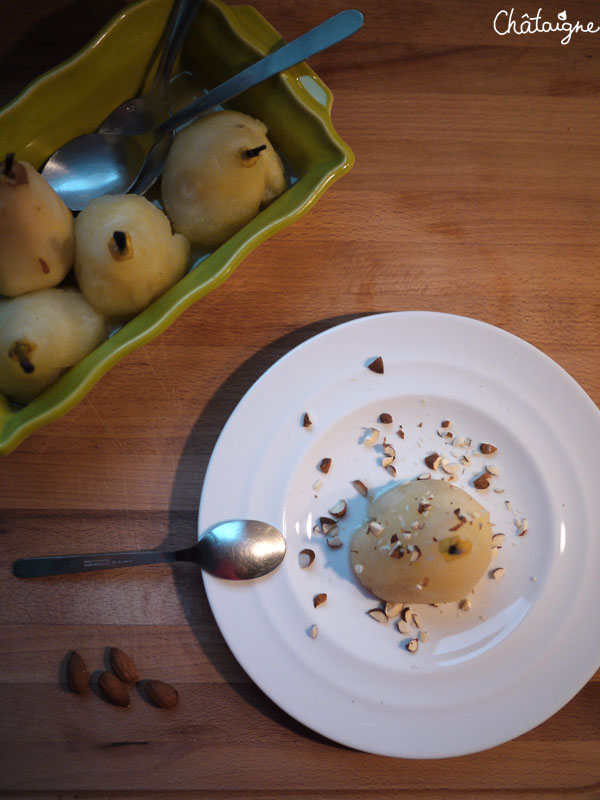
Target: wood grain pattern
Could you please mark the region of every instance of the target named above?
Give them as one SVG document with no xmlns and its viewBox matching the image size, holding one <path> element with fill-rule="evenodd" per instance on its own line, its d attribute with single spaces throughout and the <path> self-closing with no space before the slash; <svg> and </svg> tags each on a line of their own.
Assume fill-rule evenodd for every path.
<svg viewBox="0 0 600 800">
<path fill-rule="evenodd" d="M 194 541 L 198 499 L 208 459 L 220 431 L 239 399 L 265 369 L 297 344 L 336 323 L 366 313 L 414 308 L 470 315 L 523 337 L 561 364 L 598 404 L 600 400 L 600 234 L 597 185 L 600 163 L 600 35 L 581 35 L 562 47 L 554 34 L 498 37 L 490 26 L 501 2 L 361 0 L 367 24 L 352 40 L 310 61 L 334 92 L 334 124 L 356 152 L 356 167 L 324 196 L 313 211 L 254 251 L 224 285 L 190 309 L 159 338 L 119 363 L 71 413 L 34 435 L 0 463 L 0 797 L 58 798 L 190 798 L 390 800 L 394 798 L 592 799 L 600 797 L 600 673 L 551 719 L 514 741 L 482 753 L 456 759 L 410 762 L 349 751 L 306 729 L 281 711 L 252 683 L 231 654 L 215 624 L 196 569 L 159 567 L 20 583 L 9 573 L 12 560 L 24 555 L 185 545 Z M 6 0 L 0 51 L 0 100 L 8 101 L 31 79 L 83 46 L 123 0 Z M 73 696 L 64 689 L 64 659 L 73 647 L 82 653 L 92 674 L 104 669 L 110 645 L 132 654 L 143 676 L 170 681 L 180 690 L 181 702 L 174 712 L 157 711 L 134 688 L 131 709 L 110 708 L 93 689 L 86 697 Z M 254 0 L 254 4 L 288 40 L 346 6 L 341 0 L 309 0 L 301 4 Z M 598 5 L 590 0 L 569 0 L 569 19 L 598 19 Z M 564 7 L 543 7 L 549 18 Z M 536 12 L 532 4 L 516 10 Z"/>
</svg>

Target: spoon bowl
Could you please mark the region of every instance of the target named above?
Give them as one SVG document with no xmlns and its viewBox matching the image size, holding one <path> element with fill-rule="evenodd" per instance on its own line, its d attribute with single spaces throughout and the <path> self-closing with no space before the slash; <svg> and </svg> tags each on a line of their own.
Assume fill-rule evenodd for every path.
<svg viewBox="0 0 600 800">
<path fill-rule="evenodd" d="M 188 548 L 172 551 L 156 550 L 26 558 L 13 562 L 13 573 L 16 577 L 31 578 L 182 561 L 195 563 L 211 575 L 230 580 L 251 580 L 268 574 L 277 568 L 285 556 L 286 544 L 282 533 L 270 524 L 255 520 L 228 520 L 217 524 L 205 531 L 196 544 Z"/>
<path fill-rule="evenodd" d="M 285 539 L 277 529 L 262 522 L 245 520 L 231 520 L 220 524 L 206 531 L 200 538 L 198 542 L 187 551 L 189 559 L 202 566 L 203 570 L 217 577 L 235 580 L 245 580 L 263 576 L 271 572 L 281 563 L 286 551 Z"/>
<path fill-rule="evenodd" d="M 63 146 L 46 164 L 41 173 L 72 211 L 81 211 L 95 198 L 108 194 L 125 194 L 131 186 L 131 175 L 138 175 L 144 163 L 146 154 L 139 140 L 131 136 L 115 134 L 94 133 L 83 135 L 72 140 Z"/>
</svg>

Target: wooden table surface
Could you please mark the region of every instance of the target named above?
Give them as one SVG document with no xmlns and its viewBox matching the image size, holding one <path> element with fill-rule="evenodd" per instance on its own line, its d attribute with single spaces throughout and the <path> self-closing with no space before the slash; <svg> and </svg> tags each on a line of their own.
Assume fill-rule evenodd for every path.
<svg viewBox="0 0 600 800">
<path fill-rule="evenodd" d="M 269 798 L 600 798 L 600 677 L 599 673 L 563 708 L 536 729 L 492 750 L 454 759 L 414 762 L 354 752 L 317 735 L 286 715 L 249 680 L 227 647 L 213 619 L 198 572 L 159 567 L 23 582 L 11 576 L 10 564 L 20 556 L 185 545 L 195 540 L 198 499 L 207 463 L 221 429 L 240 398 L 265 369 L 295 345 L 341 321 L 365 313 L 418 308 L 476 317 L 526 339 L 564 367 L 597 404 L 600 400 L 600 237 L 598 188 L 600 168 L 600 34 L 578 34 L 565 46 L 556 33 L 500 37 L 491 29 L 500 1 L 360 0 L 367 23 L 352 40 L 312 59 L 310 64 L 334 92 L 334 124 L 356 153 L 356 167 L 326 193 L 310 213 L 254 250 L 226 283 L 187 311 L 156 340 L 125 358 L 69 414 L 33 435 L 0 463 L 0 636 L 0 787 L 3 796 L 46 798 L 126 797 Z M 0 52 L 0 101 L 8 101 L 30 80 L 80 48 L 122 3 L 118 0 L 4 0 Z M 176 711 L 158 712 L 135 693 L 131 710 L 116 709 L 92 694 L 82 698 L 66 693 L 62 683 L 65 655 L 75 647 L 95 672 L 103 666 L 107 646 L 118 646 L 134 657 L 143 673 L 175 683 L 182 699 Z M 256 6 L 288 40 L 348 5 L 342 0 L 253 0 Z M 569 0 L 569 20 L 600 20 L 596 2 Z M 555 19 L 563 4 L 544 6 L 544 18 Z M 514 9 L 535 14 L 537 2 Z"/>
</svg>

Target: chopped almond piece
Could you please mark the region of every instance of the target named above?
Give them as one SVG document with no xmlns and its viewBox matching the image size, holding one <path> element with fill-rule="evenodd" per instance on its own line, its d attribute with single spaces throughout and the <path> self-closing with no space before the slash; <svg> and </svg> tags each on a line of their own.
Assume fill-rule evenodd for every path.
<svg viewBox="0 0 600 800">
<path fill-rule="evenodd" d="M 384 374 L 384 365 L 381 356 L 378 356 L 372 361 L 367 365 L 370 370 L 376 373 L 380 374 Z"/>
</svg>

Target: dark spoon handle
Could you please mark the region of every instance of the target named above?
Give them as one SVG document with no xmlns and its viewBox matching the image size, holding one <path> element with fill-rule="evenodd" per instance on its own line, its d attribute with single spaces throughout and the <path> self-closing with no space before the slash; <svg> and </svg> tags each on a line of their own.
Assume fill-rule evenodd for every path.
<svg viewBox="0 0 600 800">
<path fill-rule="evenodd" d="M 159 89 L 166 98 L 170 79 L 175 61 L 189 27 L 203 0 L 177 0 L 173 4 L 164 33 L 164 44 L 156 71 L 152 91 Z"/>
<path fill-rule="evenodd" d="M 134 551 L 128 552 L 103 553 L 88 555 L 76 555 L 49 557 L 37 557 L 20 559 L 13 564 L 13 572 L 15 576 L 22 578 L 31 578 L 64 574 L 155 564 L 175 561 L 180 559 L 177 551 L 172 552 L 156 551 Z"/>
</svg>

